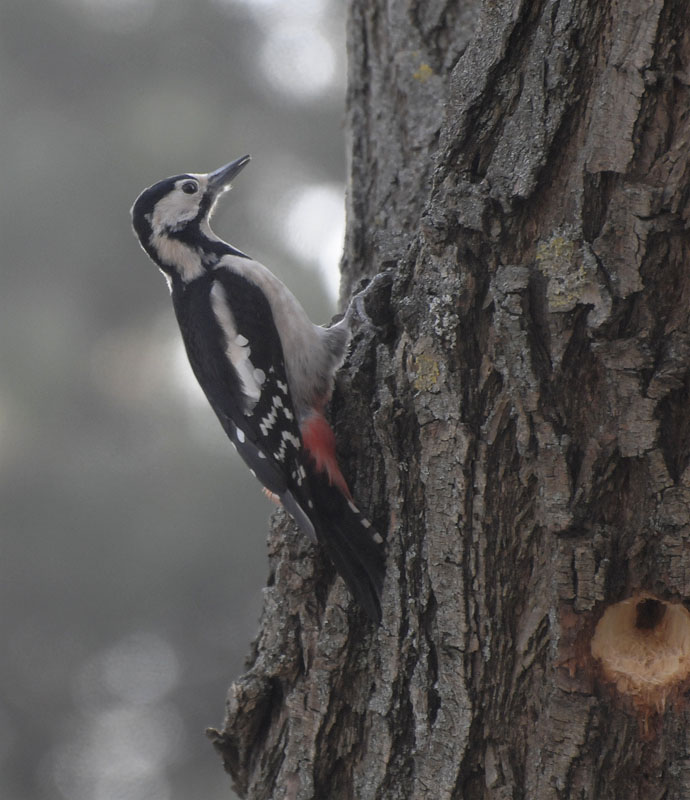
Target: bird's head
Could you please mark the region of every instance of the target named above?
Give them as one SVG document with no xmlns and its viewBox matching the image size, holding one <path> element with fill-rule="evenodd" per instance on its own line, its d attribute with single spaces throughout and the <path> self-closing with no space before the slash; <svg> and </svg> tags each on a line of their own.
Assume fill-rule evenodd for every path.
<svg viewBox="0 0 690 800">
<path fill-rule="evenodd" d="M 215 171 L 207 174 L 181 174 L 164 179 L 143 191 L 136 200 L 131 210 L 133 228 L 143 248 L 161 269 L 171 277 L 179 276 L 184 283 L 197 276 L 204 268 L 205 250 L 219 241 L 210 231 L 209 220 L 218 197 L 229 188 L 232 180 L 251 159 L 248 155 L 235 160 Z"/>
</svg>

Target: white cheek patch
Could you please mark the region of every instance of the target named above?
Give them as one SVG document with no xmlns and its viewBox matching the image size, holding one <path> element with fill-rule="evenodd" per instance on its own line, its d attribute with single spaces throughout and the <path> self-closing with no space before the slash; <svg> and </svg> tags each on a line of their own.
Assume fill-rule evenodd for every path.
<svg viewBox="0 0 690 800">
<path fill-rule="evenodd" d="M 247 399 L 247 406 L 245 413 L 251 412 L 261 395 L 261 389 L 265 380 L 265 373 L 260 368 L 255 368 L 250 359 L 251 351 L 247 338 L 238 333 L 231 310 L 227 302 L 227 298 L 224 288 L 220 282 L 214 280 L 210 294 L 211 303 L 214 314 L 226 337 L 226 354 L 238 375 L 243 393 Z"/>
<path fill-rule="evenodd" d="M 202 194 L 201 190 L 193 195 L 186 194 L 178 189 L 172 191 L 157 202 L 151 215 L 151 223 L 154 234 L 161 233 L 166 229 L 174 230 L 198 215 Z"/>
</svg>

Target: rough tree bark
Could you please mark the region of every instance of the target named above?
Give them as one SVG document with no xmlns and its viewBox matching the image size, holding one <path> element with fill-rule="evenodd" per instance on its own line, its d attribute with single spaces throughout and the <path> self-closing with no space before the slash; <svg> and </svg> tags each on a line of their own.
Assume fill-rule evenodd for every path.
<svg viewBox="0 0 690 800">
<path fill-rule="evenodd" d="M 496 0 L 482 4 L 421 0 L 351 0 L 348 35 L 350 59 L 348 110 L 351 162 L 345 272 L 348 287 L 382 269 L 395 269 L 393 290 L 377 294 L 369 309 L 384 332 L 358 334 L 331 407 L 344 463 L 356 496 L 387 535 L 389 552 L 383 624 L 375 630 L 352 604 L 342 583 L 283 516 L 270 537 L 272 579 L 248 671 L 231 686 L 224 729 L 211 734 L 242 797 L 384 800 L 607 798 L 690 798 L 690 725 L 683 695 L 690 656 L 683 604 L 690 593 L 690 408 L 690 262 L 688 258 L 690 23 L 687 0 Z M 629 652 L 607 666 L 601 647 L 592 655 L 591 639 L 604 612 L 623 600 L 632 611 L 600 635 L 615 657 L 619 634 Z M 650 681 L 635 675 L 635 658 L 653 666 Z M 677 682 L 668 677 L 665 658 L 678 663 Z"/>
</svg>

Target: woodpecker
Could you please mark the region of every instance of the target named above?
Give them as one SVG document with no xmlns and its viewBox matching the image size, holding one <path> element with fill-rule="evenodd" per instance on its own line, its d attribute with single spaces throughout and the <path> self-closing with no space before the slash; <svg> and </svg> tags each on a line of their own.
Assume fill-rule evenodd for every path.
<svg viewBox="0 0 690 800">
<path fill-rule="evenodd" d="M 380 598 L 385 569 L 384 541 L 355 504 L 336 459 L 334 434 L 323 413 L 333 388 L 334 374 L 343 361 L 362 296 L 356 295 L 343 318 L 329 328 L 313 324 L 292 292 L 269 269 L 213 234 L 209 222 L 217 200 L 251 158 L 246 155 L 208 174 L 179 174 L 156 183 L 138 196 L 131 210 L 133 228 L 142 247 L 166 278 L 188 359 L 195 376 L 228 437 L 268 494 L 278 499 L 308 537 L 322 546 L 356 599 L 373 621 L 381 620 Z"/>
</svg>

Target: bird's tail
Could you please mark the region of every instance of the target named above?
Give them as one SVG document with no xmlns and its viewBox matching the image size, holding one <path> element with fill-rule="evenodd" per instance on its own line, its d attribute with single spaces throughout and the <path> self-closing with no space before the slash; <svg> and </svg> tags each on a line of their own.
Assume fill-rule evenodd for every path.
<svg viewBox="0 0 690 800">
<path fill-rule="evenodd" d="M 385 574 L 385 543 L 381 536 L 355 505 L 338 487 L 331 484 L 325 472 L 311 472 L 310 479 L 314 507 L 317 539 L 346 583 L 351 593 L 373 621 L 379 622 L 381 618 L 381 607 L 380 600 Z"/>
</svg>

